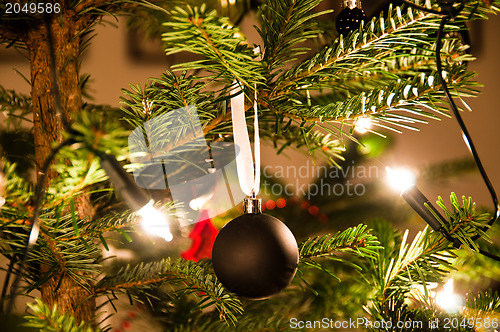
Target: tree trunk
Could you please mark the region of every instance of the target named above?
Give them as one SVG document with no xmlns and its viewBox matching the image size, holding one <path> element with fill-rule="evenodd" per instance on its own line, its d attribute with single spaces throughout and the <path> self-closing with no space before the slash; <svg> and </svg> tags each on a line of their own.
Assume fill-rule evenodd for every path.
<svg viewBox="0 0 500 332">
<path fill-rule="evenodd" d="M 53 95 L 54 87 L 52 83 L 51 60 L 47 24 L 42 24 L 36 29 L 30 30 L 25 40 L 29 53 L 31 68 L 31 75 L 34 127 L 35 151 L 35 160 L 37 164 L 37 178 L 39 178 L 40 168 L 44 163 L 51 150 L 51 146 L 56 142 L 62 141 L 63 126 L 60 117 L 56 111 Z M 81 39 L 78 35 L 80 23 L 69 15 L 54 15 L 49 24 L 52 32 L 57 72 L 57 80 L 60 96 L 60 102 L 64 113 L 69 119 L 72 113 L 80 111 L 82 104 L 81 90 L 79 79 L 79 56 Z M 60 312 L 69 312 L 78 322 L 85 321 L 90 322 L 95 316 L 95 299 L 83 288 L 67 275 L 56 275 L 40 287 L 42 299 L 49 307 L 56 303 Z M 84 196 L 78 199 L 77 207 L 80 217 L 92 217 L 93 210 L 88 197 Z M 48 182 L 57 175 L 49 172 Z M 42 266 L 42 272 L 48 271 L 49 266 Z M 56 245 L 52 250 L 57 250 Z"/>
</svg>

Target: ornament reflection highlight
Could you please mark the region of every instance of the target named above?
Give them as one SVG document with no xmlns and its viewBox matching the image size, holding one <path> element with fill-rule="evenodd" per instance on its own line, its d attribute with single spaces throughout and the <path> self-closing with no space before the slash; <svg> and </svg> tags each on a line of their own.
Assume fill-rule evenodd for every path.
<svg viewBox="0 0 500 332">
<path fill-rule="evenodd" d="M 143 230 L 149 234 L 161 237 L 166 241 L 171 241 L 173 238 L 168 222 L 166 215 L 154 207 L 152 199 L 143 207 L 136 212 L 141 218 L 141 226 Z"/>
</svg>

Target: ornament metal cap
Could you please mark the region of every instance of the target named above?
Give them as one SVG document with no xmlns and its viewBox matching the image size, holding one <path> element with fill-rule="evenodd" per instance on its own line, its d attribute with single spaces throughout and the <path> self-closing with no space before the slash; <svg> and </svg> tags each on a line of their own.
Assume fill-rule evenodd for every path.
<svg viewBox="0 0 500 332">
<path fill-rule="evenodd" d="M 344 0 L 342 8 L 348 8 L 352 9 L 357 7 L 360 8 L 361 8 L 361 3 L 356 0 Z"/>
<path fill-rule="evenodd" d="M 254 196 L 249 196 L 251 197 L 246 197 L 243 202 L 243 212 L 246 214 L 258 214 L 262 213 L 262 200 L 257 198 Z"/>
</svg>

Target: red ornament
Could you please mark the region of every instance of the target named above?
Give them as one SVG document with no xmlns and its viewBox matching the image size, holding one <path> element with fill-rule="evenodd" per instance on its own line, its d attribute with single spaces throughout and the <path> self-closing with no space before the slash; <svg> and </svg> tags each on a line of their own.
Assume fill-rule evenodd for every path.
<svg viewBox="0 0 500 332">
<path fill-rule="evenodd" d="M 203 258 L 212 258 L 212 250 L 213 244 L 218 234 L 218 230 L 214 226 L 211 219 L 208 216 L 208 211 L 203 211 L 200 216 L 200 220 L 194 227 L 189 235 L 189 236 L 193 241 L 191 247 L 187 250 L 181 253 L 181 257 L 187 260 L 191 260 L 196 262 Z"/>
</svg>

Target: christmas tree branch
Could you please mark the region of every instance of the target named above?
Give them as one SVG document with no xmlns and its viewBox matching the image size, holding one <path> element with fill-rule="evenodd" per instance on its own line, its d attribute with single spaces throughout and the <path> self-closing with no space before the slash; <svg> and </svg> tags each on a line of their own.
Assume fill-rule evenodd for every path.
<svg viewBox="0 0 500 332">
<path fill-rule="evenodd" d="M 172 13 L 174 21 L 164 23 L 171 31 L 163 35 L 163 39 L 167 44 L 167 54 L 171 54 L 186 51 L 201 55 L 204 59 L 173 66 L 178 70 L 201 69 L 213 73 L 208 79 L 223 82 L 226 86 L 236 80 L 252 90 L 255 84 L 263 81 L 260 64 L 251 60 L 255 56 L 237 27 L 233 27 L 226 18 L 218 18 L 215 11 L 208 12 L 205 6 L 193 8 L 189 6 L 184 9 L 177 7 Z"/>
<path fill-rule="evenodd" d="M 446 104 L 440 100 L 442 96 L 435 74 L 420 76 L 418 83 L 417 74 L 422 68 L 422 62 L 432 58 L 434 43 L 431 34 L 437 31 L 438 16 L 419 12 L 410 8 L 404 15 L 400 7 L 390 10 L 387 18 L 382 17 L 373 20 L 362 30 L 351 33 L 345 40 L 341 38 L 310 59 L 281 74 L 275 83 L 270 83 L 273 74 L 267 73 L 266 79 L 257 78 L 262 64 L 253 60 L 249 47 L 242 46 L 238 31 L 227 25 L 212 12 L 207 14 L 204 8 L 189 8 L 176 10 L 176 22 L 166 23 L 175 32 L 164 35 L 164 40 L 170 45 L 167 51 L 171 53 L 187 51 L 201 55 L 205 59 L 179 65 L 181 69 L 207 69 L 212 72 L 208 82 L 225 77 L 222 81 L 229 86 L 235 78 L 243 79 L 251 66 L 254 70 L 250 80 L 241 82 L 251 88 L 256 81 L 269 83 L 259 93 L 258 102 L 262 108 L 261 122 L 273 119 L 265 113 L 275 114 L 276 123 L 287 125 L 283 120 L 287 118 L 297 122 L 303 134 L 301 140 L 311 153 L 306 133 L 317 133 L 323 128 L 338 137 L 351 135 L 327 124 L 316 127 L 305 123 L 330 122 L 352 125 L 358 116 L 371 116 L 376 126 L 400 132 L 398 128 L 416 129 L 410 124 L 426 122 L 413 115 L 437 118 L 433 113 L 445 115 Z M 315 22 L 303 8 L 315 7 L 315 1 L 291 1 L 294 12 L 290 12 L 290 7 L 277 2 L 278 23 L 274 26 L 267 14 L 263 14 L 266 21 L 261 31 L 267 50 L 263 57 L 279 54 L 283 48 L 289 50 L 301 39 L 295 33 L 307 25 L 304 31 L 314 31 Z M 457 84 L 455 91 L 457 97 L 475 95 L 469 73 L 463 68 L 456 70 L 458 62 L 470 60 L 456 42 L 451 41 L 444 46 L 443 54 L 454 60 L 449 66 L 455 75 L 467 77 L 464 81 L 455 77 L 449 79 L 449 85 Z M 214 117 L 200 120 L 205 134 L 226 135 L 214 129 L 221 127 L 226 128 L 231 115 L 224 101 L 227 97 L 227 89 L 223 89 L 218 99 L 215 95 L 206 97 L 221 101 Z M 316 104 L 318 97 L 310 97 L 310 91 L 331 89 L 335 102 Z M 481 18 L 484 13 L 494 12 L 496 8 L 480 5 L 468 19 Z M 146 99 L 156 102 L 167 100 L 167 95 L 149 94 Z M 275 31 L 285 31 L 287 35 L 268 40 Z M 267 136 L 273 139 L 284 132 L 276 125 L 274 136 Z M 455 31 L 460 28 L 456 25 L 448 25 L 448 31 Z M 135 101 L 136 107 L 144 103 L 144 97 Z M 425 64 L 424 69 L 434 69 L 430 61 Z M 187 142 L 181 140 L 170 146 L 176 147 Z M 135 121 L 133 114 L 129 113 L 128 121 Z M 200 84 L 205 79 L 188 78 L 193 82 L 197 79 Z M 424 86 L 423 78 L 429 79 L 428 86 Z M 397 95 L 390 93 L 391 89 L 397 89 Z M 400 84 L 402 79 L 407 81 L 406 85 Z M 376 75 L 363 75 L 366 71 Z M 421 108 L 431 109 L 431 113 Z"/>
<path fill-rule="evenodd" d="M 314 87 L 333 91 L 329 94 L 324 94 L 318 97 L 313 97 L 315 104 L 326 104 L 321 100 L 340 101 L 360 92 L 366 92 L 376 87 L 385 86 L 394 79 L 406 78 L 409 76 L 420 75 L 422 72 L 435 70 L 435 42 L 429 49 L 421 48 L 408 49 L 404 54 L 394 54 L 393 50 L 387 51 L 382 51 L 376 56 L 381 62 L 374 65 L 371 63 L 360 64 L 355 71 L 347 69 L 337 71 L 337 76 L 331 76 L 327 75 L 316 80 Z M 442 57 L 442 62 L 451 65 L 460 65 L 465 62 L 475 59 L 464 51 L 469 47 L 459 44 L 458 40 L 452 39 L 445 41 L 441 51 Z M 362 75 L 358 74 L 361 71 Z"/>
<path fill-rule="evenodd" d="M 0 108 L 4 113 L 6 117 L 5 128 L 4 130 L 9 131 L 14 131 L 19 129 L 24 124 L 32 122 L 30 115 L 32 112 L 31 97 L 27 96 L 28 95 L 19 94 L 12 90 L 6 90 L 4 87 L 0 86 Z M 27 79 L 23 76 L 24 79 L 29 83 L 30 83 Z"/>
<path fill-rule="evenodd" d="M 412 57 L 411 53 L 407 54 L 409 49 L 416 47 L 425 47 L 434 38 L 429 36 L 437 31 L 440 16 L 428 14 L 408 8 L 404 15 L 400 7 L 394 8 L 390 7 L 386 17 L 373 18 L 364 28 L 350 33 L 345 39 L 341 35 L 332 45 L 327 47 L 307 61 L 295 66 L 284 74 L 273 88 L 270 97 L 271 99 L 286 91 L 291 87 L 306 85 L 314 87 L 315 79 L 331 75 L 338 75 L 339 70 L 345 70 L 362 75 L 361 71 L 356 68 L 360 66 L 372 65 L 376 66 L 382 58 L 388 59 L 398 54 Z M 488 17 L 484 14 L 495 13 L 499 9 L 493 5 L 489 6 L 477 1 L 470 1 L 467 5 L 459 18 L 446 28 L 451 31 L 460 29 L 461 20 L 468 20 Z M 383 56 L 385 50 L 393 53 L 389 57 Z"/>
<path fill-rule="evenodd" d="M 428 227 L 423 231 L 419 232 L 411 244 L 406 244 L 407 231 L 399 245 L 399 251 L 393 250 L 390 243 L 382 241 L 384 248 L 373 261 L 374 279 L 379 286 L 382 304 L 393 298 L 403 296 L 409 291 L 414 282 L 419 282 L 425 286 L 428 282 L 440 282 L 443 275 L 452 268 L 451 261 L 456 255 L 452 252 L 454 246 L 440 234 L 430 231 Z M 444 226 L 451 235 L 457 238 L 467 248 L 471 250 L 477 246 L 472 239 L 477 235 L 485 239 L 489 239 L 482 229 L 487 223 L 489 214 L 478 214 L 471 199 L 463 198 L 463 205 L 459 205 L 457 198 L 453 193 L 450 198 L 454 211 L 448 211 L 440 197 L 438 203 L 445 211 L 447 221 Z M 380 238 L 388 239 L 389 237 L 381 232 Z"/>
<path fill-rule="evenodd" d="M 319 152 L 321 157 L 323 157 L 333 164 L 337 163 L 336 159 L 343 160 L 342 152 L 345 152 L 345 145 L 339 140 L 336 132 L 325 134 L 324 132 L 309 130 L 301 128 L 299 123 L 293 119 L 287 119 L 280 117 L 276 119 L 276 115 L 272 115 L 276 121 L 261 121 L 259 128 L 261 136 L 266 137 L 272 142 L 278 154 L 282 153 L 287 148 L 293 147 L 298 149 L 307 146 L 310 155 L 316 156 L 315 152 Z M 284 125 L 285 120 L 289 120 Z"/>
<path fill-rule="evenodd" d="M 181 259 L 171 262 L 169 258 L 156 262 L 142 263 L 134 267 L 128 266 L 121 269 L 115 276 L 107 276 L 100 280 L 95 286 L 94 290 L 95 294 L 101 294 L 116 290 L 121 290 L 132 289 L 147 294 L 149 287 L 158 286 L 166 282 L 178 285 L 177 294 L 193 294 L 199 298 L 198 307 L 202 309 L 214 304 L 220 313 L 221 318 L 232 324 L 236 323 L 236 314 L 241 314 L 243 309 L 239 300 L 230 293 L 225 290 L 213 273 L 209 271 L 208 266 L 204 261 L 197 263 Z"/>
<path fill-rule="evenodd" d="M 79 0 L 74 9 L 77 14 L 81 14 L 82 11 L 87 10 L 90 8 L 96 8 L 105 5 L 109 5 L 110 3 L 117 2 L 122 2 L 120 1 L 99 0 Z"/>
<path fill-rule="evenodd" d="M 374 119 L 373 125 L 399 132 L 398 128 L 416 129 L 409 124 L 420 122 L 427 123 L 415 117 L 417 115 L 437 119 L 435 115 L 422 109 L 422 106 L 436 113 L 446 116 L 446 103 L 440 99 L 443 94 L 436 73 L 427 76 L 422 72 L 420 75 L 404 80 L 399 79 L 393 80 L 386 86 L 375 88 L 368 92 L 361 92 L 342 101 L 335 102 L 322 105 L 306 106 L 308 102 L 304 101 L 301 105 L 282 105 L 281 109 L 286 116 L 291 113 L 297 116 L 301 115 L 304 121 L 311 121 L 353 123 L 359 116 L 368 116 Z M 460 68 L 455 67 L 448 74 L 447 80 L 455 85 L 456 89 L 452 93 L 456 96 L 464 96 L 468 97 L 476 95 L 477 91 L 471 88 L 476 84 L 471 80 L 473 73 L 465 72 Z"/>
<path fill-rule="evenodd" d="M 473 317 L 477 318 L 482 317 L 483 319 L 489 317 L 498 317 L 498 313 L 500 312 L 500 297 L 497 292 L 498 291 L 489 290 L 484 292 L 482 291 L 476 294 L 469 294 L 466 300 L 466 305 L 464 310 L 463 315 L 468 318 Z"/>
<path fill-rule="evenodd" d="M 366 225 L 360 225 L 349 228 L 334 235 L 326 235 L 307 240 L 299 244 L 300 263 L 324 271 L 334 278 L 340 281 L 336 274 L 323 266 L 320 262 L 315 261 L 315 258 L 324 258 L 335 261 L 344 262 L 360 270 L 360 267 L 338 254 L 347 253 L 364 258 L 372 258 L 377 254 L 377 249 L 381 248 L 376 237 L 372 235 Z"/>
<path fill-rule="evenodd" d="M 263 4 L 260 9 L 261 17 L 261 28 L 256 28 L 264 42 L 265 47 L 263 57 L 263 61 L 266 65 L 267 81 L 270 82 L 274 76 L 278 75 L 287 62 L 295 60 L 298 55 L 308 52 L 309 48 L 303 45 L 306 40 L 314 38 L 322 32 L 317 26 L 315 18 L 330 12 L 331 10 L 313 13 L 313 9 L 316 8 L 321 1 L 317 0 L 286 0 L 282 1 L 269 1 Z"/>
<path fill-rule="evenodd" d="M 395 45 L 411 42 L 411 37 L 423 37 L 420 31 L 411 32 L 411 30 L 400 36 L 397 35 L 398 32 L 407 31 L 410 26 L 424 19 L 433 17 L 431 14 L 418 13 L 415 18 L 413 10 L 409 7 L 407 17 L 403 18 L 399 7 L 396 7 L 396 17 L 398 24 L 386 29 L 385 24 L 386 20 L 384 17 L 376 18 L 366 25 L 366 31 L 362 30 L 354 31 L 344 40 L 344 37 L 340 36 L 333 45 L 328 47 L 307 61 L 296 66 L 284 74 L 282 79 L 276 85 L 273 90 L 271 97 L 283 92 L 290 86 L 300 85 L 302 80 L 313 77 L 318 73 L 324 71 L 336 72 L 340 69 L 346 70 L 349 69 L 362 74 L 358 70 L 351 68 L 357 64 L 377 64 L 380 60 L 375 57 L 370 56 L 373 50 L 378 49 L 386 50 L 389 46 L 385 40 L 390 38 L 390 44 Z M 389 11 L 388 22 L 394 22 L 393 12 Z M 417 44 L 421 43 L 421 40 L 417 39 L 412 41 Z M 439 19 L 434 17 L 435 22 Z"/>
<path fill-rule="evenodd" d="M 22 325 L 42 331 L 61 332 L 97 332 L 101 331 L 100 329 L 91 327 L 88 322 L 81 322 L 79 325 L 74 318 L 68 313 L 60 313 L 56 305 L 51 308 L 45 304 L 40 300 L 36 299 L 36 303 L 28 305 L 32 312 L 32 313 L 23 317 L 28 321 Z"/>
<path fill-rule="evenodd" d="M 359 224 L 358 226 L 349 228 L 341 232 L 337 232 L 335 235 L 324 235 L 320 237 L 319 236 L 301 243 L 299 246 L 299 252 L 301 260 L 310 258 L 334 256 L 336 252 L 348 252 L 360 254 L 361 256 L 372 257 L 376 255 L 376 249 L 380 249 L 379 244 L 376 237 L 372 235 L 366 225 Z"/>
</svg>

